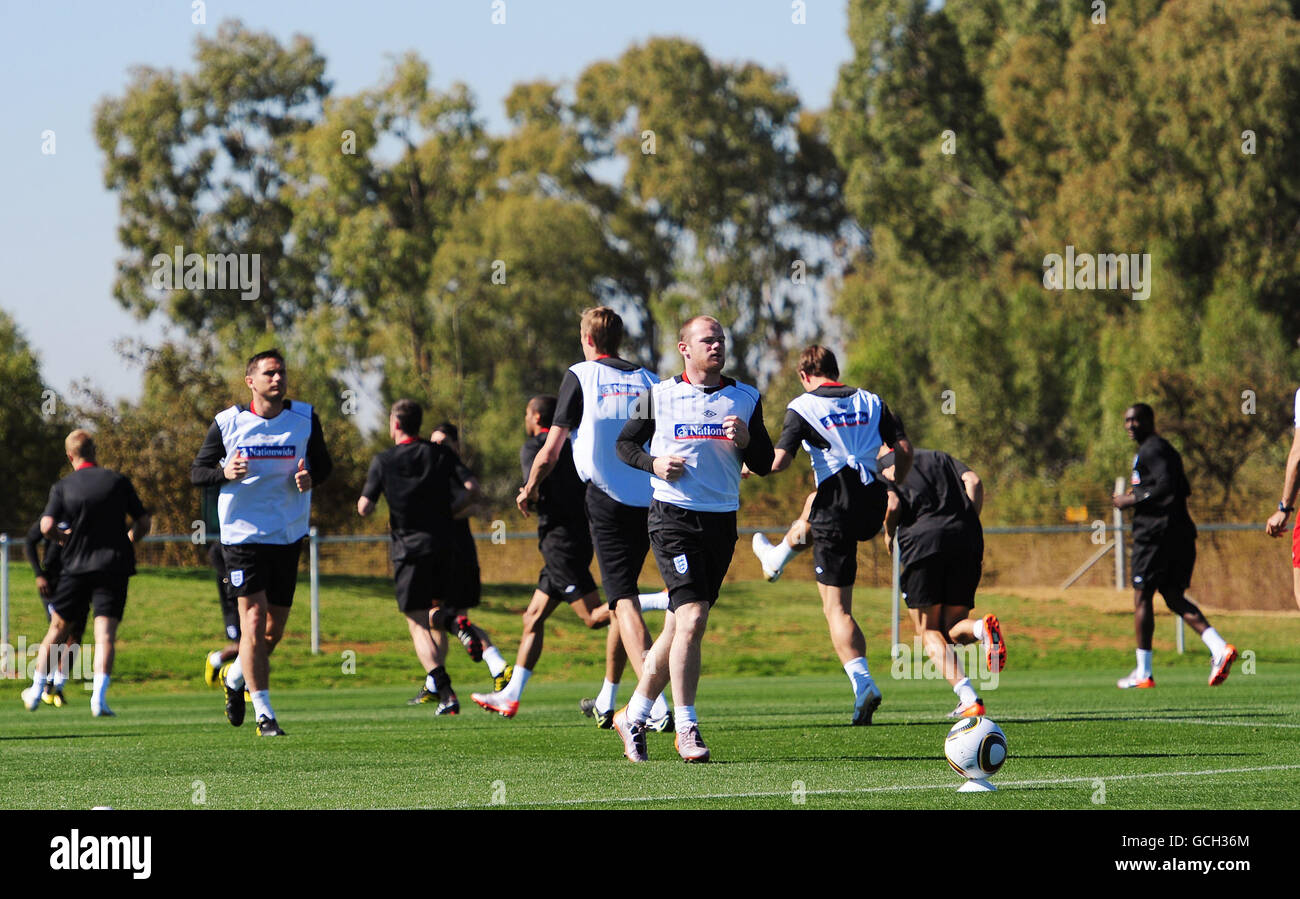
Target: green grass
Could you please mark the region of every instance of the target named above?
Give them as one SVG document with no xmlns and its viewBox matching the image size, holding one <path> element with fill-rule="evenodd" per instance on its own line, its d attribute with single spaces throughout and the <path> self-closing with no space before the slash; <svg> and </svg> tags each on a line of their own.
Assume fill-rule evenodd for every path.
<svg viewBox="0 0 1300 899">
<path fill-rule="evenodd" d="M 22 681 L 0 681 L 0 808 L 326 808 L 567 807 L 590 808 L 1296 808 L 1300 803 L 1300 665 L 1293 661 L 1300 631 L 1297 616 L 1212 616 L 1217 627 L 1253 657 L 1253 675 L 1240 665 L 1223 688 L 1205 687 L 1206 654 L 1192 634 L 1186 657 L 1171 652 L 1172 628 L 1162 616 L 1156 658 L 1157 690 L 1118 692 L 1113 679 L 1131 668 L 1131 615 L 1060 602 L 989 597 L 1007 632 L 1011 663 L 995 689 L 982 688 L 990 714 L 1006 731 L 1011 751 L 995 794 L 957 795 L 958 780 L 941 757 L 953 696 L 945 682 L 892 678 L 887 659 L 887 593 L 866 590 L 857 603 L 884 703 L 872 728 L 849 728 L 850 687 L 833 658 L 813 589 L 808 583 L 729 584 L 711 622 L 698 708 L 715 762 L 687 767 L 676 759 L 670 735 L 649 735 L 650 764 L 627 764 L 614 734 L 596 729 L 576 709 L 600 679 L 603 633 L 587 632 L 566 609 L 557 613 L 540 669 L 515 720 L 508 721 L 470 706 L 468 692 L 487 688 L 486 672 L 454 646 L 450 668 L 465 709 L 457 718 L 435 718 L 429 706 L 407 707 L 420 674 L 383 579 L 325 578 L 323 585 L 325 655 L 308 653 L 305 578 L 292 633 L 274 657 L 273 698 L 289 738 L 259 741 L 250 722 L 235 730 L 223 720 L 221 692 L 201 687 L 201 656 L 221 624 L 210 582 L 202 573 L 148 571 L 134 580 L 111 697 L 117 719 L 91 719 L 86 690 L 71 684 L 72 707 L 27 713 L 17 701 Z M 480 619 L 512 657 L 526 587 L 488 587 Z M 13 634 L 39 633 L 38 609 L 27 578 L 14 569 Z M 356 674 L 343 674 L 342 651 L 356 651 Z"/>
</svg>

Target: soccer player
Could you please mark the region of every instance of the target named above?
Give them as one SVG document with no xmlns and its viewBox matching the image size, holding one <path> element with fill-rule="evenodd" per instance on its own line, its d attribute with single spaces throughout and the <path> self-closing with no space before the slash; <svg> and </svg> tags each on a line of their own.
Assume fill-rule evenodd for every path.
<svg viewBox="0 0 1300 899">
<path fill-rule="evenodd" d="M 1005 667 L 1006 649 L 999 621 L 993 613 L 973 620 L 967 616 L 975 604 L 975 592 L 982 574 L 983 538 L 979 517 L 984 497 L 982 482 L 976 473 L 947 453 L 916 448 L 910 469 L 896 491 L 891 491 L 885 523 L 887 548 L 900 552 L 902 594 L 915 629 L 931 661 L 949 682 L 960 701 L 949 718 L 984 716 L 985 707 L 949 644 L 983 643 L 988 671 L 997 673 Z M 894 479 L 894 453 L 885 453 L 877 462 L 883 477 Z"/>
<path fill-rule="evenodd" d="M 607 676 L 594 702 L 583 701 L 579 707 L 605 729 L 612 728 L 619 684 L 612 676 L 622 672 L 617 653 L 620 642 L 638 677 L 643 675 L 642 663 L 653 643 L 642 614 L 643 608 L 667 608 L 666 597 L 651 605 L 653 594 L 643 597 L 638 593 L 638 581 L 650 546 L 647 519 L 651 498 L 650 476 L 621 462 L 615 447 L 624 423 L 636 413 L 635 400 L 659 381 L 650 371 L 618 356 L 625 329 L 621 317 L 609 307 L 592 307 L 582 312 L 579 334 L 584 360 L 570 367 L 560 386 L 554 420 L 515 501 L 522 514 L 537 502 L 540 485 L 559 462 L 564 445 L 572 434 L 572 456 L 577 473 L 586 484 L 584 502 L 605 595 L 614 619 L 607 637 Z M 673 727 L 672 713 L 663 697 L 656 695 L 651 728 L 662 731 Z"/>
<path fill-rule="evenodd" d="M 25 542 L 25 555 L 33 570 L 43 613 L 47 619 L 47 624 L 52 621 L 52 606 L 50 601 L 56 591 L 62 566 L 60 545 L 43 534 L 38 519 L 27 532 Z M 75 662 L 75 654 L 83 636 L 86 620 L 83 616 L 76 621 L 71 622 L 65 640 L 55 652 L 57 664 L 51 681 L 46 683 L 42 697 L 45 704 L 60 708 L 67 703 L 63 690 L 69 669 Z M 40 557 L 43 543 L 44 558 Z"/>
<path fill-rule="evenodd" d="M 1199 634 L 1212 654 L 1209 686 L 1221 685 L 1228 677 L 1232 662 L 1238 657 L 1236 648 L 1225 641 L 1184 594 L 1194 569 L 1196 531 L 1185 502 L 1191 491 L 1179 453 L 1154 430 L 1154 411 L 1148 404 L 1138 403 L 1126 409 L 1124 422 L 1127 433 L 1139 446 L 1133 462 L 1130 492 L 1113 496 L 1114 507 L 1133 510 L 1132 580 L 1135 591 L 1135 620 L 1137 668 L 1117 683 L 1120 688 L 1151 688 L 1155 686 L 1152 670 L 1152 639 L 1154 627 L 1153 597 L 1158 589 L 1168 606 Z"/>
<path fill-rule="evenodd" d="M 1286 464 L 1282 497 L 1278 504 L 1278 508 L 1268 520 L 1266 524 L 1266 533 L 1272 537 L 1279 537 L 1283 534 L 1289 514 L 1294 511 L 1297 491 L 1300 486 L 1300 389 L 1295 397 L 1295 430 L 1293 436 L 1293 441 Z M 1298 519 L 1292 533 L 1292 555 L 1293 589 L 1295 601 L 1300 607 L 1300 519 Z"/>
<path fill-rule="evenodd" d="M 50 602 L 50 625 L 38 650 L 32 687 L 21 693 L 25 706 L 34 711 L 43 700 L 52 647 L 65 643 L 73 626 L 85 621 L 92 606 L 94 611 L 95 654 L 91 710 L 93 717 L 114 716 L 106 701 L 114 662 L 116 633 L 125 609 L 129 579 L 135 572 L 134 544 L 148 534 L 151 518 L 130 481 L 123 475 L 97 466 L 94 440 L 86 430 L 72 431 L 65 440 L 65 453 L 74 471 L 53 486 L 39 525 L 44 536 L 62 545 L 62 572 Z M 123 526 L 128 517 L 133 521 L 129 531 Z"/>
<path fill-rule="evenodd" d="M 456 468 L 458 487 L 453 493 L 453 502 L 459 511 L 454 515 L 452 535 L 454 563 L 451 582 L 442 600 L 430 612 L 430 625 L 435 639 L 445 659 L 444 632 L 455 633 L 473 662 L 485 662 L 493 679 L 495 692 L 504 688 L 512 676 L 512 670 L 484 630 L 471 622 L 467 612 L 481 603 L 481 575 L 475 542 L 469 522 L 470 511 L 480 495 L 480 487 L 475 475 L 462 461 Z M 434 428 L 429 441 L 448 447 L 459 461 L 462 457 L 457 427 L 448 421 Z"/>
<path fill-rule="evenodd" d="M 209 486 L 202 489 L 201 513 L 209 535 L 209 561 L 215 573 L 219 604 L 222 610 L 225 637 L 227 642 L 223 648 L 209 652 L 205 655 L 204 678 L 208 686 L 216 687 L 221 683 L 220 670 L 225 664 L 238 656 L 241 637 L 239 611 L 236 600 L 229 592 L 228 573 L 226 568 L 222 546 L 219 539 L 220 525 L 217 509 L 220 492 L 217 486 Z M 218 535 L 216 540 L 211 538 L 213 534 Z"/>
<path fill-rule="evenodd" d="M 483 708 L 511 719 L 517 712 L 520 698 L 542 654 L 546 619 L 566 601 L 586 627 L 596 629 L 608 626 L 612 620 L 609 606 L 601 602 L 590 568 L 594 552 L 584 504 L 585 489 L 576 470 L 569 441 L 563 442 L 560 459 L 540 486 L 537 504 L 539 549 L 545 563 L 531 601 L 523 616 L 523 631 L 511 679 L 505 690 L 488 694 L 473 693 L 471 698 Z M 531 472 L 535 458 L 544 445 L 556 410 L 556 396 L 542 395 L 531 397 L 525 410 L 525 430 L 528 438 L 520 450 L 520 463 L 525 480 Z M 606 680 L 618 680 L 618 674 L 611 671 L 607 660 Z M 626 663 L 625 654 L 619 661 Z"/>
<path fill-rule="evenodd" d="M 831 349 L 813 344 L 801 352 L 798 374 L 804 393 L 789 403 L 771 469 L 775 473 L 789 468 L 802 444 L 811 457 L 817 488 L 802 518 L 775 547 L 756 534 L 752 545 L 770 581 L 775 579 L 792 556 L 806 547 L 811 535 L 818 588 L 833 645 L 855 693 L 852 725 L 869 725 L 883 698 L 867 667 L 865 639 L 852 613 L 852 592 L 857 570 L 857 543 L 874 537 L 882 528 L 887 506 L 887 490 L 877 473 L 876 458 L 882 444 L 897 449 L 901 473 L 905 475 L 913 450 L 899 422 L 878 395 L 840 383 L 838 363 Z"/>
<path fill-rule="evenodd" d="M 734 553 L 742 464 L 761 477 L 771 472 L 774 450 L 763 421 L 761 398 L 756 389 L 721 374 L 726 359 L 724 334 L 720 322 L 709 316 L 695 316 L 682 326 L 677 347 L 684 360 L 684 373 L 655 386 L 638 400 L 639 416 L 628 420 L 617 441 L 618 456 L 631 466 L 653 474 L 653 498 L 648 517 L 652 548 L 670 595 L 664 629 L 646 658 L 642 675 L 629 704 L 615 714 L 614 723 L 630 762 L 646 761 L 646 725 L 654 699 L 671 679 L 676 708 L 675 747 L 685 762 L 708 762 L 711 753 L 701 738 L 695 706 L 701 660 L 701 645 L 710 612 Z"/>
<path fill-rule="evenodd" d="M 255 354 L 247 363 L 245 383 L 251 393 L 249 406 L 233 405 L 217 415 L 191 467 L 191 481 L 196 486 L 220 485 L 219 513 L 222 548 L 231 595 L 237 599 L 240 616 L 240 652 L 221 672 L 226 694 L 226 717 L 233 726 L 241 726 L 245 716 L 245 685 L 253 702 L 259 737 L 283 736 L 269 697 L 269 657 L 283 637 L 295 593 L 302 540 L 308 533 L 312 490 L 326 481 L 333 467 L 319 419 L 310 404 L 287 399 L 288 371 L 278 348 Z"/>
<path fill-rule="evenodd" d="M 457 715 L 460 707 L 444 665 L 445 642 L 435 642 L 429 621 L 435 598 L 442 597 L 455 570 L 451 547 L 454 514 L 461 510 L 452 504 L 452 486 L 463 482 L 457 471 L 463 464 L 447 444 L 436 444 L 418 438 L 424 412 L 418 403 L 402 398 L 391 407 L 389 422 L 390 436 L 396 445 L 373 459 L 356 511 L 363 517 L 370 515 L 381 495 L 387 495 L 390 513 L 391 549 L 398 607 L 406 619 L 417 657 L 427 675 L 420 691 L 410 704 L 438 701 L 435 715 Z M 473 494 L 465 492 L 460 504 L 473 502 Z"/>
</svg>

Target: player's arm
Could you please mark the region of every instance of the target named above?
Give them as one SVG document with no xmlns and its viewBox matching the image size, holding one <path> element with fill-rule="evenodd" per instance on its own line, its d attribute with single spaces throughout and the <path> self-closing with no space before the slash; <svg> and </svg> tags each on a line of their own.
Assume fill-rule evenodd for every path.
<svg viewBox="0 0 1300 899">
<path fill-rule="evenodd" d="M 305 492 L 323 484 L 327 480 L 333 469 L 333 463 L 326 445 L 320 420 L 313 409 L 311 421 L 311 429 L 305 459 L 300 459 L 298 469 L 294 476 L 296 486 L 300 492 Z"/>
<path fill-rule="evenodd" d="M 452 456 L 453 468 L 453 476 L 451 482 L 454 487 L 463 491 L 463 495 L 452 503 L 450 510 L 453 519 L 467 518 L 471 509 L 481 498 L 481 489 L 478 481 L 473 473 L 450 447 L 445 447 Z"/>
<path fill-rule="evenodd" d="M 363 489 L 362 493 L 357 502 L 357 512 L 362 517 L 368 517 L 373 511 L 377 501 L 383 490 L 382 475 L 379 458 L 377 456 L 371 463 Z"/>
<path fill-rule="evenodd" d="M 761 398 L 756 403 L 746 428 L 746 442 L 743 446 L 738 442 L 743 452 L 743 464 L 753 473 L 764 477 L 773 470 L 775 451 L 763 419 Z"/>
<path fill-rule="evenodd" d="M 51 488 L 46 507 L 39 524 L 41 532 L 45 538 L 60 546 L 65 543 L 70 530 L 59 530 L 55 527 L 57 522 L 63 520 L 64 514 L 62 491 L 62 481 L 55 483 Z"/>
<path fill-rule="evenodd" d="M 516 498 L 516 506 L 527 517 L 529 504 L 536 503 L 539 485 L 553 471 L 561 456 L 564 443 L 568 438 L 571 431 L 568 427 L 553 425 L 547 433 L 547 438 L 544 444 L 534 457 L 524 485 L 520 489 Z"/>
<path fill-rule="evenodd" d="M 616 444 L 616 452 L 621 461 L 633 467 L 651 473 L 663 480 L 671 482 L 680 478 L 685 472 L 685 458 L 676 455 L 654 456 L 643 448 L 654 436 L 656 425 L 654 414 L 652 391 L 648 390 L 638 396 L 633 408 L 633 413 L 621 431 Z"/>
<path fill-rule="evenodd" d="M 39 546 L 45 539 L 41 529 L 41 521 L 34 523 L 26 533 L 24 551 L 28 562 L 38 580 L 43 579 L 45 574 L 39 555 Z"/>
<path fill-rule="evenodd" d="M 968 469 L 960 475 L 965 491 L 977 516 L 981 513 L 984 496 L 982 481 L 976 473 Z"/>
<path fill-rule="evenodd" d="M 132 525 L 128 532 L 128 536 L 132 543 L 138 543 L 150 533 L 152 520 L 149 510 L 145 508 L 133 486 L 128 480 L 123 479 L 120 483 L 125 493 L 127 515 L 132 519 Z"/>
<path fill-rule="evenodd" d="M 893 480 L 897 484 L 902 484 L 910 471 L 914 456 L 914 448 L 906 434 L 901 419 L 883 401 L 879 426 L 880 439 L 893 450 L 895 455 L 894 471 L 895 475 Z"/>
<path fill-rule="evenodd" d="M 775 446 L 771 472 L 778 473 L 787 469 L 793 462 L 798 453 L 802 441 L 809 426 L 800 414 L 794 410 L 787 408 L 782 427 L 781 433 Z"/>
<path fill-rule="evenodd" d="M 1300 427 L 1297 427 L 1294 433 L 1292 446 L 1287 460 L 1281 504 L 1289 509 L 1294 506 L 1298 486 L 1300 486 Z M 1268 520 L 1265 532 L 1274 537 L 1282 535 L 1290 512 L 1279 509 Z"/>
</svg>

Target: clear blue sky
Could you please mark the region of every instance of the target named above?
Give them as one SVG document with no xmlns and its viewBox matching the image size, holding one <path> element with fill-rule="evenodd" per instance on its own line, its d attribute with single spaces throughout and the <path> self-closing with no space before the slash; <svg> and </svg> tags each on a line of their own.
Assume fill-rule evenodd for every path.
<svg viewBox="0 0 1300 899">
<path fill-rule="evenodd" d="M 0 102 L 4 133 L 0 146 L 4 214 L 0 218 L 0 307 L 15 316 L 23 333 L 41 356 L 43 378 L 60 393 L 83 377 L 110 396 L 138 397 L 140 373 L 124 365 L 112 346 L 121 337 L 156 341 L 165 332 L 161 321 L 138 322 L 110 295 L 117 256 L 117 200 L 102 185 L 102 159 L 91 133 L 93 108 L 101 97 L 122 93 L 132 65 L 190 69 L 195 35 L 214 32 L 224 18 L 237 18 L 284 41 L 297 32 L 310 36 L 326 59 L 335 94 L 347 94 L 378 84 L 395 55 L 413 49 L 430 64 L 439 89 L 461 80 L 471 86 L 490 131 L 506 131 L 503 100 L 514 83 L 542 78 L 571 82 L 591 61 L 616 57 L 631 44 L 659 34 L 695 39 L 712 57 L 727 61 L 752 60 L 784 72 L 808 109 L 828 106 L 840 65 L 849 59 L 846 0 L 806 0 L 806 25 L 792 24 L 792 0 L 656 0 L 647 4 L 601 0 L 506 0 L 506 25 L 492 25 L 492 0 L 368 0 L 362 4 L 296 0 L 208 0 L 205 25 L 192 24 L 191 0 L 152 0 L 34 2 L 0 0 L 0 74 L 6 87 Z M 56 154 L 43 156 L 41 134 L 55 131 Z"/>
</svg>

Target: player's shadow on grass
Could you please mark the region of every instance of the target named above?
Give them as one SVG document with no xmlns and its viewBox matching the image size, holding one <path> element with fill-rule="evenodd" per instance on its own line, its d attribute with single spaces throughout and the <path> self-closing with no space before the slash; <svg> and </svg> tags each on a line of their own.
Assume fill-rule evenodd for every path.
<svg viewBox="0 0 1300 899">
<path fill-rule="evenodd" d="M 139 732 L 106 732 L 104 733 L 67 734 L 10 735 L 0 736 L 0 741 L 33 740 L 76 739 L 83 738 L 136 737 L 144 735 Z"/>
</svg>

